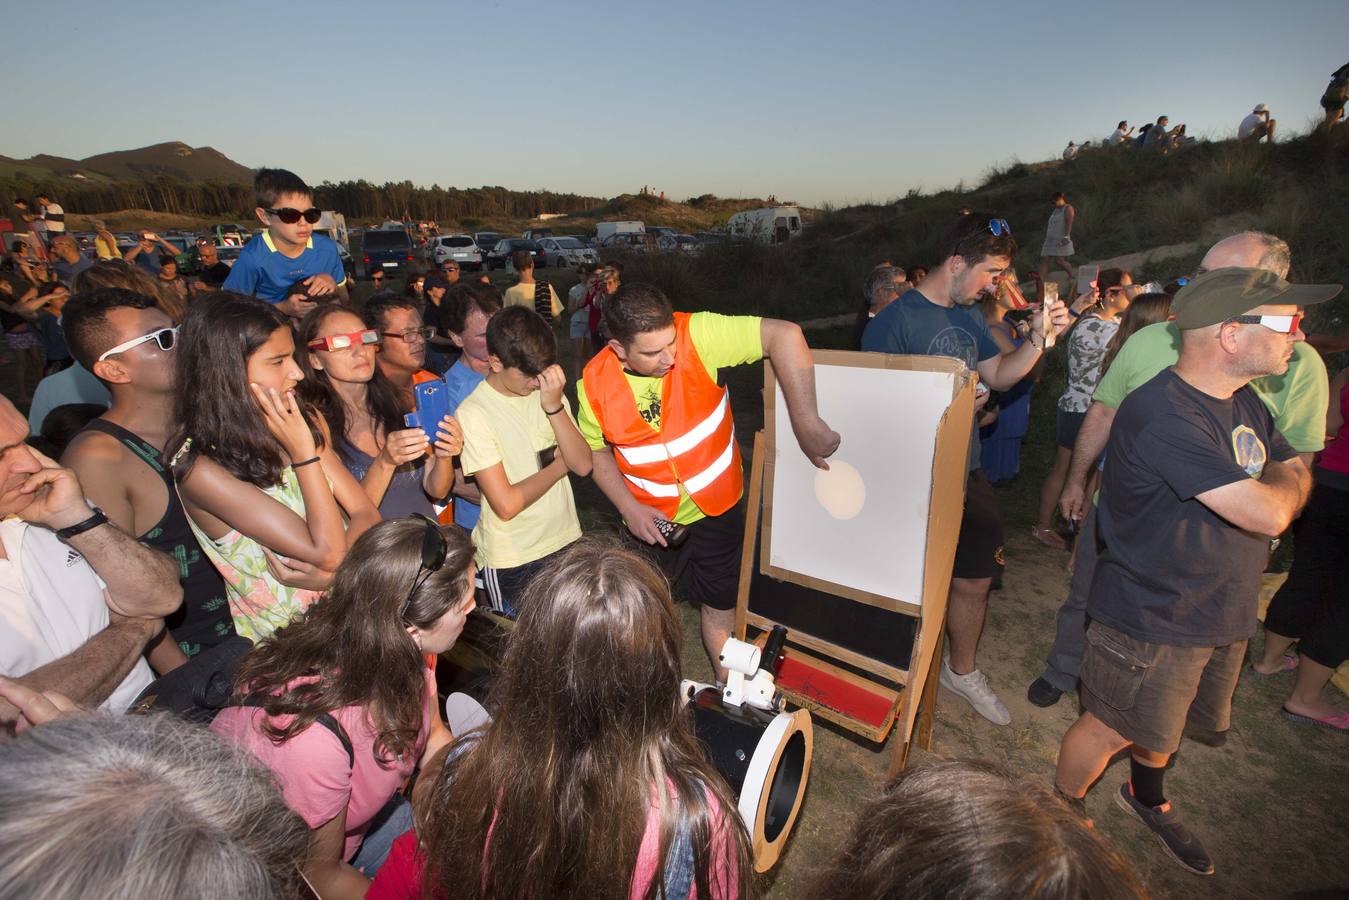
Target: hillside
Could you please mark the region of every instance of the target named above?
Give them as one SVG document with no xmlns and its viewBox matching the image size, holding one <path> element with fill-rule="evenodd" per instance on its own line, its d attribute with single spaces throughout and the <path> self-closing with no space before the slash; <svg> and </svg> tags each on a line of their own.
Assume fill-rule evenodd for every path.
<svg viewBox="0 0 1349 900">
<path fill-rule="evenodd" d="M 221 152 L 210 147 L 193 148 L 184 143 L 175 141 L 129 150 L 104 153 L 77 160 L 41 154 L 22 160 L 0 156 L 0 177 L 14 177 L 21 173 L 34 180 L 76 178 L 94 181 L 111 180 L 148 180 L 163 176 L 186 182 L 252 183 L 252 170 L 230 159 Z"/>
</svg>

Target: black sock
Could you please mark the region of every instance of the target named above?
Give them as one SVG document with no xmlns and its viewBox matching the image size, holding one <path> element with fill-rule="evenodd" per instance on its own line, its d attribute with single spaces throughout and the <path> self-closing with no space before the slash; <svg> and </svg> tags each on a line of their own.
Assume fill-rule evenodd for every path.
<svg viewBox="0 0 1349 900">
<path fill-rule="evenodd" d="M 1131 776 L 1130 781 L 1134 797 L 1144 805 L 1155 808 L 1159 807 L 1166 803 L 1163 788 L 1165 767 L 1150 767 L 1131 756 Z"/>
</svg>

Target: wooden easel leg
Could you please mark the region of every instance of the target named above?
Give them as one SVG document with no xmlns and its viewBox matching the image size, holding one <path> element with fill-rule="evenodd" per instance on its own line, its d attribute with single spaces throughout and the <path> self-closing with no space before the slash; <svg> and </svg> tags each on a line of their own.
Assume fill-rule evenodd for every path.
<svg viewBox="0 0 1349 900">
<path fill-rule="evenodd" d="M 930 751 L 935 720 L 935 707 L 939 686 L 940 668 L 942 664 L 945 633 L 943 628 L 932 658 L 925 683 L 918 713 L 917 732 L 916 738 L 919 746 L 926 751 Z"/>
</svg>

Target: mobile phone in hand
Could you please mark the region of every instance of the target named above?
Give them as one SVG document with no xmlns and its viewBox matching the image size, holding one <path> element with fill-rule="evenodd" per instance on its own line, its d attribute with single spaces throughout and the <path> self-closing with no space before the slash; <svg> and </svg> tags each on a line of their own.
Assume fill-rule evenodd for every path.
<svg viewBox="0 0 1349 900">
<path fill-rule="evenodd" d="M 557 450 L 557 446 L 553 445 L 537 452 L 537 457 L 540 470 L 545 469 L 555 461 Z"/>
</svg>

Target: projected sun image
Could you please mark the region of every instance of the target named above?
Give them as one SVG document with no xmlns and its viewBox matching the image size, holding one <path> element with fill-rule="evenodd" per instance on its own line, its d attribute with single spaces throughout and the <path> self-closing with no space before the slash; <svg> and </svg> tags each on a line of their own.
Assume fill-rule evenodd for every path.
<svg viewBox="0 0 1349 900">
<path fill-rule="evenodd" d="M 833 518 L 839 520 L 852 519 L 862 511 L 866 501 L 866 486 L 858 470 L 847 462 L 834 458 L 829 460 L 829 470 L 816 470 L 814 487 L 816 499 Z"/>
</svg>

